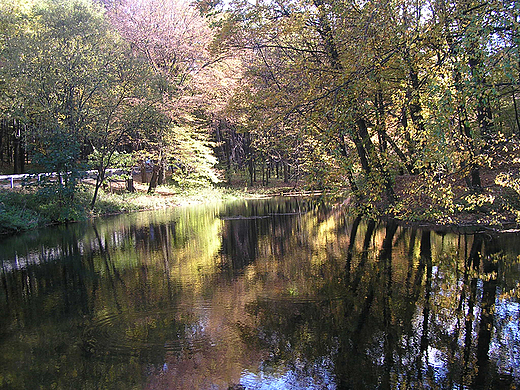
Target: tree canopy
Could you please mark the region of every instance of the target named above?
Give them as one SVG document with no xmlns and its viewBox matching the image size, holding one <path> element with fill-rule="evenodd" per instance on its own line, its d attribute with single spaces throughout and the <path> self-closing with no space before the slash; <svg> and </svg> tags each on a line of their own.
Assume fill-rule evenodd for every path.
<svg viewBox="0 0 520 390">
<path fill-rule="evenodd" d="M 201 0 L 191 4 L 178 0 L 154 0 L 99 2 L 88 0 L 31 2 L 11 0 L 0 6 L 0 106 L 2 113 L 0 160 L 20 173 L 27 162 L 36 163 L 65 177 L 62 185 L 74 192 L 75 174 L 87 160 L 99 171 L 96 194 L 116 153 L 133 153 L 135 165 L 154 164 L 150 190 L 160 181 L 166 166 L 172 166 L 176 183 L 229 181 L 246 175 L 251 185 L 260 180 L 266 186 L 275 174 L 286 183 L 303 183 L 315 188 L 347 191 L 355 204 L 370 212 L 382 205 L 395 215 L 413 218 L 414 203 L 423 203 L 442 214 L 497 207 L 520 217 L 515 201 L 520 185 L 517 147 L 520 128 L 517 99 L 520 67 L 518 29 L 520 6 L 512 1 L 429 0 L 365 1 L 304 0 L 210 2 Z"/>
<path fill-rule="evenodd" d="M 220 22 L 215 47 L 219 53 L 239 53 L 245 64 L 244 78 L 231 101 L 230 108 L 245 129 L 255 133 L 253 144 L 266 156 L 283 156 L 287 163 L 297 167 L 311 180 L 323 186 L 326 178 L 338 186 L 348 184 L 352 192 L 365 204 L 373 205 L 381 202 L 401 208 L 395 212 L 409 212 L 395 196 L 395 189 L 404 173 L 411 176 L 424 195 L 444 212 L 467 207 L 472 196 L 482 197 L 483 189 L 497 183 L 513 189 L 517 179 L 518 166 L 508 165 L 516 174 L 506 175 L 508 183 L 481 176 L 488 171 L 505 169 L 502 165 L 516 161 L 519 129 L 517 104 L 519 63 L 518 38 L 519 5 L 509 1 L 371 1 L 367 2 L 323 0 L 301 1 L 233 1 Z M 290 151 L 297 151 L 296 157 L 290 157 Z"/>
<path fill-rule="evenodd" d="M 215 160 L 209 147 L 209 135 L 187 118 L 204 108 L 195 98 L 200 95 L 195 81 L 199 68 L 203 66 L 205 41 L 197 42 L 197 37 L 203 37 L 204 20 L 193 7 L 181 2 L 161 2 L 151 1 L 119 3 L 107 6 L 87 0 L 64 1 L 54 0 L 30 3 L 14 1 L 1 5 L 2 27 L 2 67 L 1 102 L 3 123 L 1 145 L 5 162 L 9 163 L 13 155 L 15 160 L 28 161 L 47 172 L 57 172 L 60 179 L 52 188 L 65 202 L 73 197 L 80 169 L 84 171 L 86 162 L 99 171 L 92 203 L 93 207 L 107 168 L 114 164 L 113 155 L 123 152 L 133 152 L 147 160 L 161 159 L 164 166 L 167 162 L 190 166 L 189 174 L 195 172 L 206 180 L 218 180 L 212 169 Z M 202 158 L 183 158 L 198 153 L 193 145 L 199 142 Z M 179 126 L 185 130 L 182 142 L 175 135 Z M 153 12 L 163 16 L 159 30 Z M 25 170 L 19 162 L 14 168 L 15 173 Z M 16 149 L 8 145 L 15 142 L 20 146 Z"/>
</svg>

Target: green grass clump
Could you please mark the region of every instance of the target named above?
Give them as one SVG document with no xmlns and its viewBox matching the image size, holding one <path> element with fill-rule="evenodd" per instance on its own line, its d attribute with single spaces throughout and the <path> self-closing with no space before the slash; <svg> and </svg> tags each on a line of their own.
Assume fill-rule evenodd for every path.
<svg viewBox="0 0 520 390">
<path fill-rule="evenodd" d="M 35 228 L 41 224 L 41 218 L 38 212 L 34 211 L 34 200 L 31 196 L 27 197 L 26 194 L 12 191 L 0 191 L 0 234 L 5 234 L 14 233 Z"/>
</svg>

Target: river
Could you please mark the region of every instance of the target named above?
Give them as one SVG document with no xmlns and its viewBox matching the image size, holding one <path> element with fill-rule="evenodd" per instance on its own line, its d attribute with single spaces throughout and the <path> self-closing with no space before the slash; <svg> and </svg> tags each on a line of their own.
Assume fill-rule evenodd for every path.
<svg viewBox="0 0 520 390">
<path fill-rule="evenodd" d="M 270 200 L 247 200 L 129 214 L 30 232 L 0 240 L 0 389 L 484 389 L 515 388 L 520 386 L 520 235 L 403 228 L 394 223 L 357 218 L 316 199 L 279 198 Z"/>
</svg>

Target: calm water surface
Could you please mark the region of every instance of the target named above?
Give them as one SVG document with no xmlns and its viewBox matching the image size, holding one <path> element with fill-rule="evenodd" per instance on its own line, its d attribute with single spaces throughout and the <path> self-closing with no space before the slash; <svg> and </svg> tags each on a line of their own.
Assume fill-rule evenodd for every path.
<svg viewBox="0 0 520 390">
<path fill-rule="evenodd" d="M 428 389 L 512 389 L 520 386 L 520 236 L 514 234 L 446 233 L 399 227 L 392 223 L 375 222 L 349 216 L 316 201 L 295 198 L 190 207 L 120 216 L 34 232 L 0 240 L 0 389 Z"/>
</svg>

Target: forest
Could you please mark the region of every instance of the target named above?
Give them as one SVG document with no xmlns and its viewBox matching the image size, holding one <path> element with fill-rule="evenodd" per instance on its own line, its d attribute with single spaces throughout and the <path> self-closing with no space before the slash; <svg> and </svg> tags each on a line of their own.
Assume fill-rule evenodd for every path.
<svg viewBox="0 0 520 390">
<path fill-rule="evenodd" d="M 85 190 L 80 180 L 85 169 L 98 171 L 88 193 L 88 208 L 94 208 L 109 168 L 150 170 L 149 193 L 158 185 L 267 187 L 276 180 L 284 186 L 322 190 L 341 195 L 345 207 L 372 216 L 386 215 L 409 221 L 507 226 L 520 222 L 520 122 L 518 108 L 520 62 L 519 45 L 520 3 L 512 1 L 432 0 L 343 0 L 232 0 L 198 0 L 192 3 L 180 0 L 4 0 L 0 5 L 0 173 L 56 172 L 58 178 L 21 191 L 58 210 L 52 220 L 73 221 L 83 214 L 72 207 Z M 12 212 L 26 209 L 27 201 L 2 191 L 0 206 L 4 219 L 12 219 Z"/>
</svg>

